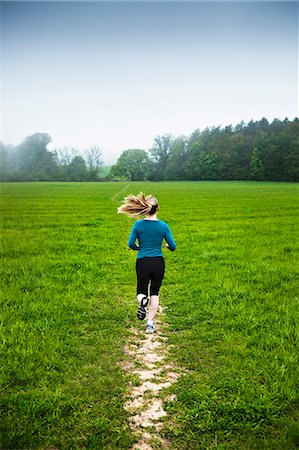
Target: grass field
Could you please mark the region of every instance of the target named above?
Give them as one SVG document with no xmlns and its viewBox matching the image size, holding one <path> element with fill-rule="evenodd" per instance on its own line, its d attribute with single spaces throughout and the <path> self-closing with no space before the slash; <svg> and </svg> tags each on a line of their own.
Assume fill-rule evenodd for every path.
<svg viewBox="0 0 299 450">
<path fill-rule="evenodd" d="M 128 325 L 135 322 L 135 253 L 127 249 L 127 239 L 133 220 L 116 215 L 116 209 L 125 194 L 142 190 L 157 195 L 161 205 L 160 218 L 168 222 L 177 243 L 176 253 L 166 252 L 166 275 L 161 292 L 161 302 L 164 306 L 169 329 L 170 354 L 173 360 L 188 371 L 172 389 L 178 400 L 168 403 L 164 432 L 173 449 L 296 449 L 299 445 L 298 408 L 298 296 L 298 189 L 294 183 L 230 182 L 148 183 L 15 183 L 1 185 L 1 213 L 2 221 L 1 264 L 2 279 L 1 332 L 2 338 L 1 361 L 1 449 L 129 449 L 134 442 L 123 406 L 129 375 L 124 373 L 119 363 L 124 358 L 123 347 L 129 335 Z"/>
</svg>

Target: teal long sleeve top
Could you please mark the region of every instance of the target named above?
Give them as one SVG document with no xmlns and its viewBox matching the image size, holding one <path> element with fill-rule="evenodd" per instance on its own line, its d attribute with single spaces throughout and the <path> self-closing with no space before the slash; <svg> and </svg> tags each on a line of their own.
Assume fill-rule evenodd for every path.
<svg viewBox="0 0 299 450">
<path fill-rule="evenodd" d="M 138 250 L 137 260 L 146 257 L 153 257 L 162 256 L 162 249 L 161 249 L 163 238 L 167 242 L 171 251 L 175 251 L 176 244 L 172 236 L 172 234 L 168 224 L 160 220 L 153 220 L 143 219 L 135 222 L 132 228 L 128 242 L 129 247 L 134 250 Z M 136 245 L 136 240 L 138 240 L 138 245 Z"/>
</svg>

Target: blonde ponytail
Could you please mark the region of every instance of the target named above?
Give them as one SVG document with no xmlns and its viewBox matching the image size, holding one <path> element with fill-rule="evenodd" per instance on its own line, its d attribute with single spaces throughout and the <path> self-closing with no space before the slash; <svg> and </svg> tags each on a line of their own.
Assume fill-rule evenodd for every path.
<svg viewBox="0 0 299 450">
<path fill-rule="evenodd" d="M 120 214 L 125 214 L 130 217 L 141 217 L 146 215 L 152 213 L 153 209 L 156 211 L 158 207 L 158 203 L 156 198 L 151 195 L 146 196 L 142 191 L 137 195 L 131 194 L 124 198 L 123 203 L 116 211 Z"/>
</svg>

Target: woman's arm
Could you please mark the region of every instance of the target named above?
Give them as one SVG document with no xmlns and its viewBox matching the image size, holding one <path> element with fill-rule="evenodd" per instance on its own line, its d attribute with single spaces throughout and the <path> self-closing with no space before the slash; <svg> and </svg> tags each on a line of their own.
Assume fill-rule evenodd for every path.
<svg viewBox="0 0 299 450">
<path fill-rule="evenodd" d="M 174 251 L 176 248 L 176 244 L 172 236 L 171 230 L 167 224 L 164 225 L 166 225 L 165 238 L 166 242 L 167 242 L 166 246 L 169 250 Z"/>
<path fill-rule="evenodd" d="M 131 231 L 128 242 L 128 246 L 133 250 L 139 250 L 139 248 L 136 244 L 135 242 L 137 238 L 137 233 L 135 228 L 135 224 L 134 224 Z"/>
</svg>

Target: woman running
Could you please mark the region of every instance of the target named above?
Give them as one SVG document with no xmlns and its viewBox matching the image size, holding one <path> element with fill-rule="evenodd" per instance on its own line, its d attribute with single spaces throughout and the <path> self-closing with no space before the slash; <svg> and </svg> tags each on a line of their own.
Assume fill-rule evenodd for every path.
<svg viewBox="0 0 299 450">
<path fill-rule="evenodd" d="M 139 307 L 137 313 L 137 317 L 142 321 L 146 316 L 146 311 L 145 309 L 148 305 L 148 318 L 146 326 L 146 333 L 155 333 L 155 327 L 154 320 L 159 304 L 159 290 L 161 286 L 164 275 L 165 265 L 161 247 L 164 238 L 166 242 L 165 247 L 172 251 L 176 249 L 176 244 L 172 236 L 169 226 L 164 222 L 157 218 L 157 212 L 159 209 L 158 200 L 152 195 L 145 196 L 142 192 L 136 196 L 132 194 L 125 198 L 122 205 L 118 208 L 118 213 L 126 214 L 130 217 L 145 217 L 144 219 L 136 221 L 132 228 L 128 242 L 128 246 L 132 249 L 138 251 L 136 264 L 137 282 L 137 298 L 139 302 Z M 137 239 L 138 245 L 135 244 Z"/>
</svg>

